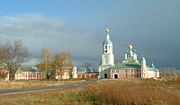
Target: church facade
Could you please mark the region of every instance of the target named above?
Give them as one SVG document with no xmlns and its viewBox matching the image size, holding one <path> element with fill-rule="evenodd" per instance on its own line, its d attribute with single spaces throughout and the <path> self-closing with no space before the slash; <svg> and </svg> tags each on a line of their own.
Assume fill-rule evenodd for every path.
<svg viewBox="0 0 180 105">
<path fill-rule="evenodd" d="M 109 79 L 126 78 L 158 78 L 159 76 L 159 70 L 155 68 L 153 64 L 151 65 L 153 66 L 149 66 L 146 64 L 146 60 L 145 57 L 142 57 L 139 63 L 138 57 L 135 50 L 132 45 L 130 45 L 128 46 L 128 50 L 129 51 L 125 52 L 125 57 L 123 61 L 116 64 L 114 64 L 113 44 L 110 38 L 109 29 L 106 29 L 105 39 L 103 43 L 103 52 L 102 57 L 101 64 L 99 67 L 99 77 L 102 79 L 106 78 Z"/>
</svg>

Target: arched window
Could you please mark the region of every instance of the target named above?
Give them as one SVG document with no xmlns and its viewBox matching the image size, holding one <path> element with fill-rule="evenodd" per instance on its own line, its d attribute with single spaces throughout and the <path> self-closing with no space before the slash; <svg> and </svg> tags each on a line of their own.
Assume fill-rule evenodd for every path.
<svg viewBox="0 0 180 105">
<path fill-rule="evenodd" d="M 107 52 L 107 45 L 105 45 L 105 50 L 104 50 L 106 54 Z"/>
</svg>

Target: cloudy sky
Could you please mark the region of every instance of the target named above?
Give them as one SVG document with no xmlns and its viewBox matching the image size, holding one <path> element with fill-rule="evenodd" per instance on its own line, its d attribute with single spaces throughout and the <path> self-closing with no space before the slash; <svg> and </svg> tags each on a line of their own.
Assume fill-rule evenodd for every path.
<svg viewBox="0 0 180 105">
<path fill-rule="evenodd" d="M 86 61 L 91 61 L 94 65 L 98 65 L 101 59 L 102 49 L 102 44 L 105 34 L 104 30 L 108 26 L 110 30 L 111 39 L 114 45 L 114 52 L 116 61 L 121 61 L 124 57 L 123 51 L 127 49 L 128 44 L 132 44 L 138 53 L 140 59 L 143 54 L 146 58 L 149 65 L 152 61 L 156 67 L 163 67 L 172 66 L 180 68 L 180 0 L 0 0 L 0 40 L 2 43 L 9 40 L 21 39 L 31 54 L 31 60 L 28 62 L 35 63 L 39 57 L 43 47 L 49 48 L 52 52 L 63 51 L 70 52 L 73 57 L 73 64 L 80 65 Z"/>
</svg>

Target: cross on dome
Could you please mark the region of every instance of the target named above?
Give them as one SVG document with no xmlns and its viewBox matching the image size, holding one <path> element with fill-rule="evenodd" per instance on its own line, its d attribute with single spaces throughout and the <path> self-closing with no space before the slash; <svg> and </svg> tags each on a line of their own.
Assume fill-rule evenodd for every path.
<svg viewBox="0 0 180 105">
<path fill-rule="evenodd" d="M 109 33 L 110 29 L 109 31 L 109 28 L 106 28 L 105 32 L 106 30 L 106 33 Z"/>
<path fill-rule="evenodd" d="M 130 43 L 129 46 L 128 46 L 131 51 L 133 48 L 133 47 Z"/>
</svg>

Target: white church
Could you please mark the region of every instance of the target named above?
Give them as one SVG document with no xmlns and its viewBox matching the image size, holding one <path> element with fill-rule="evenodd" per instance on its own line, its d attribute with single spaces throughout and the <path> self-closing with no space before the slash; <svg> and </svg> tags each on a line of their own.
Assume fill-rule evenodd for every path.
<svg viewBox="0 0 180 105">
<path fill-rule="evenodd" d="M 107 78 L 105 79 L 110 79 L 127 78 L 153 78 L 155 79 L 159 77 L 159 70 L 155 68 L 153 64 L 151 65 L 153 66 L 149 66 L 146 64 L 146 60 L 143 56 L 139 63 L 138 57 L 135 50 L 132 45 L 130 45 L 128 46 L 128 50 L 125 54 L 125 57 L 123 61 L 116 64 L 114 62 L 113 45 L 112 41 L 110 39 L 109 29 L 106 29 L 105 39 L 103 43 L 103 51 L 101 64 L 99 67 L 99 77 L 102 79 Z"/>
</svg>

